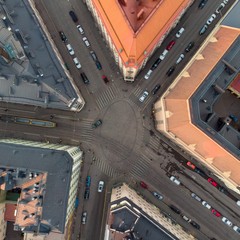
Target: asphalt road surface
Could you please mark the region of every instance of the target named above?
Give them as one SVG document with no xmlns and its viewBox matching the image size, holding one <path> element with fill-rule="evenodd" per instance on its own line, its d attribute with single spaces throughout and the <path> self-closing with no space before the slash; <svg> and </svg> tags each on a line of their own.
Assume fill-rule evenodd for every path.
<svg viewBox="0 0 240 240">
<path fill-rule="evenodd" d="M 0 103 L 0 114 L 38 118 L 57 122 L 57 128 L 48 129 L 3 122 L 0 121 L 0 137 L 11 137 L 48 142 L 79 145 L 85 152 L 84 165 L 79 186 L 79 195 L 80 203 L 76 213 L 72 233 L 72 239 L 92 240 L 103 239 L 106 211 L 112 185 L 120 181 L 126 181 L 144 195 L 151 201 L 167 213 L 188 231 L 199 239 L 204 240 L 214 238 L 218 240 L 237 239 L 236 233 L 230 228 L 222 223 L 220 218 L 216 217 L 190 196 L 194 192 L 238 226 L 240 226 L 240 212 L 233 200 L 221 193 L 203 178 L 186 167 L 186 159 L 196 162 L 183 150 L 154 130 L 154 124 L 151 113 L 153 103 L 166 89 L 177 75 L 184 67 L 207 36 L 209 29 L 205 35 L 199 37 L 199 30 L 222 1 L 209 1 L 203 10 L 197 9 L 198 1 L 191 7 L 154 55 L 134 83 L 128 84 L 123 81 L 118 69 L 89 12 L 83 2 L 74 0 L 67 1 L 61 0 L 43 1 L 37 1 L 37 6 L 64 60 L 68 64 L 70 71 L 86 102 L 85 108 L 79 113 L 66 112 L 52 109 L 42 109 L 38 107 L 4 103 Z M 85 86 L 80 78 L 80 73 L 73 64 L 72 60 L 58 34 L 60 30 L 65 33 L 82 65 L 83 70 L 90 80 L 90 85 Z M 171 40 L 177 41 L 166 57 L 154 71 L 147 81 L 143 77 Z M 91 45 L 90 50 L 85 46 L 77 29 L 68 14 L 69 10 L 75 11 Z M 178 66 L 171 77 L 167 77 L 166 73 L 170 66 L 174 65 L 178 57 L 184 50 L 190 41 L 195 41 L 195 46 Z M 186 215 L 198 223 L 202 228 L 198 231 L 169 209 L 168 204 L 174 204 Z M 151 93 L 144 103 L 140 103 L 139 97 L 144 90 L 152 90 L 158 82 L 163 86 L 155 97 Z M 149 185 L 150 192 L 154 190 L 162 193 L 164 197 L 162 202 L 156 200 L 148 190 L 140 189 L 138 183 L 141 179 Z M 91 175 L 92 179 L 90 200 L 83 200 L 85 181 L 86 175 Z M 104 69 L 98 70 L 92 60 L 89 53 L 91 48 L 95 51 Z M 106 184 L 105 190 L 102 194 L 97 192 L 98 180 L 104 180 Z M 169 179 L 171 175 L 180 176 L 181 186 L 174 185 Z M 84 209 L 88 212 L 87 225 L 81 225 L 81 214 Z M 91 125 L 97 119 L 102 119 L 103 125 L 96 129 L 92 129 Z M 176 40 L 175 34 L 183 25 L 186 29 L 180 39 Z M 101 77 L 104 73 L 110 80 L 110 84 L 105 84 Z M 232 3 L 228 3 L 222 14 L 226 12 Z M 219 15 L 210 28 L 221 19 Z"/>
</svg>

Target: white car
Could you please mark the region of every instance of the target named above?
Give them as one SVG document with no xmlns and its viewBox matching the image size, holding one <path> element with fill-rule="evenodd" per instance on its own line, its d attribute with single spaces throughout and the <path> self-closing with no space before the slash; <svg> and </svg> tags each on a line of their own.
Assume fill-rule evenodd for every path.
<svg viewBox="0 0 240 240">
<path fill-rule="evenodd" d="M 240 227 L 236 226 L 234 226 L 233 229 L 235 231 L 239 234 L 240 234 Z"/>
<path fill-rule="evenodd" d="M 169 51 L 165 49 L 162 53 L 159 58 L 160 60 L 164 60 L 164 59 L 168 52 Z"/>
<path fill-rule="evenodd" d="M 87 218 L 87 213 L 85 210 L 82 214 L 81 221 L 82 224 L 86 224 Z"/>
<path fill-rule="evenodd" d="M 103 181 L 99 181 L 98 188 L 98 192 L 102 192 L 104 187 L 104 182 Z"/>
<path fill-rule="evenodd" d="M 218 15 L 221 11 L 225 6 L 224 2 L 223 4 L 222 2 L 218 7 L 215 12 L 216 12 Z"/>
<path fill-rule="evenodd" d="M 172 176 L 171 175 L 170 180 L 176 184 L 176 185 L 180 185 L 180 181 L 174 176 Z"/>
<path fill-rule="evenodd" d="M 205 201 L 203 201 L 202 204 L 203 206 L 210 210 L 211 208 L 211 206 Z"/>
<path fill-rule="evenodd" d="M 81 65 L 77 57 L 73 58 L 73 60 L 77 68 L 80 69 L 81 67 Z"/>
<path fill-rule="evenodd" d="M 87 47 L 90 47 L 90 44 L 87 38 L 88 37 L 83 37 L 82 39 Z"/>
<path fill-rule="evenodd" d="M 208 19 L 206 23 L 208 24 L 206 25 L 210 25 L 216 17 L 216 14 L 212 14 L 210 18 Z"/>
<path fill-rule="evenodd" d="M 153 71 L 150 69 L 144 77 L 146 80 L 149 79 L 150 76 Z"/>
<path fill-rule="evenodd" d="M 222 219 L 222 223 L 223 222 L 230 227 L 233 225 L 232 222 L 225 217 L 223 217 Z"/>
<path fill-rule="evenodd" d="M 223 0 L 223 3 L 226 4 L 230 1 L 228 0 Z"/>
<path fill-rule="evenodd" d="M 184 54 L 180 54 L 179 58 L 177 59 L 176 64 L 179 64 L 184 58 Z"/>
<path fill-rule="evenodd" d="M 139 100 L 140 102 L 144 102 L 147 97 L 149 94 L 147 91 L 144 91 L 142 95 L 140 96 Z"/>
<path fill-rule="evenodd" d="M 74 51 L 71 45 L 69 44 L 66 45 L 66 46 L 68 50 L 70 55 L 74 55 Z"/>
<path fill-rule="evenodd" d="M 79 30 L 80 34 L 84 34 L 84 31 L 82 27 L 80 26 L 82 25 L 77 25 L 77 29 Z"/>
<path fill-rule="evenodd" d="M 180 37 L 185 30 L 183 27 L 176 33 L 176 37 L 179 38 L 180 38 Z"/>
</svg>

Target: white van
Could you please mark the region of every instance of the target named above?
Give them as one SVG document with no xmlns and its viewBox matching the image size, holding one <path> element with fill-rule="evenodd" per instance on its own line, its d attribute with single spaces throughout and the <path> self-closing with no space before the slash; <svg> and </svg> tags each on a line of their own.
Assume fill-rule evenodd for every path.
<svg viewBox="0 0 240 240">
<path fill-rule="evenodd" d="M 168 52 L 169 51 L 165 49 L 160 56 L 159 59 L 162 60 L 164 59 Z"/>
<path fill-rule="evenodd" d="M 180 37 L 185 30 L 183 27 L 176 33 L 176 37 L 179 38 L 180 38 Z"/>
<path fill-rule="evenodd" d="M 70 54 L 70 55 L 74 55 L 74 51 L 71 45 L 69 44 L 66 45 L 66 46 Z"/>
</svg>

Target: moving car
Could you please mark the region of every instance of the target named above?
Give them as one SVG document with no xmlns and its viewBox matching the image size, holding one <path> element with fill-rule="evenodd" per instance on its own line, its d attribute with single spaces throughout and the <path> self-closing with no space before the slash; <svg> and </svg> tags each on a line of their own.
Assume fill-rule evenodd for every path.
<svg viewBox="0 0 240 240">
<path fill-rule="evenodd" d="M 139 101 L 142 102 L 144 102 L 148 95 L 149 95 L 148 91 L 144 91 L 140 97 L 139 96 Z"/>
<path fill-rule="evenodd" d="M 77 25 L 77 28 L 80 33 L 80 34 L 84 34 L 84 31 L 82 27 L 80 26 L 82 25 Z"/>
<path fill-rule="evenodd" d="M 141 181 L 140 184 L 141 187 L 145 189 L 148 189 L 148 186 L 145 182 Z"/>
<path fill-rule="evenodd" d="M 86 47 L 90 47 L 90 44 L 87 38 L 88 37 L 83 37 L 82 39 L 84 42 L 86 46 Z"/>
<path fill-rule="evenodd" d="M 178 214 L 182 213 L 181 212 L 178 208 L 173 205 L 170 205 L 169 208 L 173 211 Z"/>
<path fill-rule="evenodd" d="M 102 125 L 102 121 L 103 120 L 99 119 L 92 124 L 92 128 L 96 128 Z"/>
<path fill-rule="evenodd" d="M 174 176 L 172 176 L 171 175 L 170 180 L 176 184 L 176 185 L 180 185 L 180 181 Z"/>
<path fill-rule="evenodd" d="M 212 14 L 210 18 L 208 19 L 206 23 L 208 24 L 206 25 L 210 25 L 216 17 L 216 14 Z"/>
<path fill-rule="evenodd" d="M 87 218 L 87 213 L 85 210 L 82 214 L 81 221 L 82 224 L 86 224 Z"/>
<path fill-rule="evenodd" d="M 240 234 L 240 227 L 236 226 L 235 227 L 234 225 L 233 230 L 239 234 Z"/>
<path fill-rule="evenodd" d="M 90 187 L 91 183 L 91 178 L 92 177 L 88 176 L 86 178 L 86 187 Z"/>
<path fill-rule="evenodd" d="M 179 64 L 184 58 L 184 54 L 180 54 L 179 58 L 177 59 L 176 64 Z"/>
<path fill-rule="evenodd" d="M 170 67 L 166 74 L 167 76 L 171 76 L 175 69 L 175 67 L 173 66 L 171 67 Z"/>
<path fill-rule="evenodd" d="M 154 63 L 151 68 L 151 70 L 153 70 L 157 68 L 161 61 L 161 60 L 159 57 Z"/>
<path fill-rule="evenodd" d="M 104 75 L 102 75 L 102 79 L 103 79 L 105 83 L 109 83 L 109 79 Z"/>
<path fill-rule="evenodd" d="M 157 192 L 152 192 L 152 193 L 157 199 L 162 200 L 163 198 L 163 196 Z"/>
<path fill-rule="evenodd" d="M 196 167 L 194 164 L 189 161 L 187 162 L 187 166 L 188 166 L 192 169 L 194 170 Z"/>
<path fill-rule="evenodd" d="M 183 27 L 176 33 L 176 37 L 179 38 L 180 38 L 183 33 L 185 30 L 185 28 Z"/>
<path fill-rule="evenodd" d="M 84 194 L 84 199 L 87 199 L 85 200 L 89 199 L 90 193 L 90 189 L 88 188 L 86 188 Z"/>
<path fill-rule="evenodd" d="M 200 225 L 193 221 L 191 221 L 190 224 L 194 227 L 199 230 L 200 229 Z"/>
<path fill-rule="evenodd" d="M 225 217 L 223 217 L 222 220 L 222 222 L 229 226 L 230 227 L 232 227 L 233 223 L 232 225 L 232 222 Z"/>
<path fill-rule="evenodd" d="M 73 21 L 74 22 L 76 23 L 78 20 L 78 19 L 74 11 L 69 11 L 69 14 Z"/>
<path fill-rule="evenodd" d="M 217 210 L 213 209 L 210 211 L 217 217 L 221 217 L 221 215 Z"/>
<path fill-rule="evenodd" d="M 104 181 L 99 181 L 98 188 L 98 192 L 102 192 L 104 187 Z"/>
<path fill-rule="evenodd" d="M 206 31 L 208 27 L 206 24 L 200 29 L 199 34 L 199 35 L 203 35 Z"/>
<path fill-rule="evenodd" d="M 85 84 L 89 84 L 90 82 L 85 73 L 83 72 L 80 74 L 82 79 L 84 83 Z"/>
<path fill-rule="evenodd" d="M 59 34 L 61 39 L 64 43 L 67 42 L 67 38 L 63 31 L 59 31 Z"/>
<path fill-rule="evenodd" d="M 74 55 L 74 51 L 71 45 L 69 44 L 66 45 L 66 46 L 68 50 L 70 55 Z"/>
<path fill-rule="evenodd" d="M 208 209 L 209 209 L 210 211 L 211 207 L 206 201 L 202 201 L 202 205 Z"/>
<path fill-rule="evenodd" d="M 175 44 L 176 43 L 173 39 L 167 46 L 166 48 L 168 51 L 171 50 L 171 49 Z"/>
<path fill-rule="evenodd" d="M 203 9 L 206 4 L 208 1 L 209 0 L 201 0 L 201 2 L 200 2 L 198 7 L 199 9 Z"/>
<path fill-rule="evenodd" d="M 214 186 L 215 187 L 219 186 L 218 185 L 212 178 L 208 178 L 208 182 Z"/>
<path fill-rule="evenodd" d="M 162 85 L 158 84 L 153 88 L 152 93 L 154 95 L 155 95 L 161 87 L 161 86 Z"/>
<path fill-rule="evenodd" d="M 150 69 L 144 77 L 146 80 L 149 79 L 150 76 L 153 71 Z"/>
<path fill-rule="evenodd" d="M 77 57 L 73 58 L 73 60 L 77 68 L 80 69 L 81 67 L 81 65 Z"/>
<path fill-rule="evenodd" d="M 198 201 L 201 202 L 203 200 L 201 198 L 194 193 L 191 193 L 192 198 L 193 198 Z"/>
<path fill-rule="evenodd" d="M 186 52 L 189 52 L 194 46 L 194 42 L 190 42 L 186 48 L 185 49 Z"/>
</svg>

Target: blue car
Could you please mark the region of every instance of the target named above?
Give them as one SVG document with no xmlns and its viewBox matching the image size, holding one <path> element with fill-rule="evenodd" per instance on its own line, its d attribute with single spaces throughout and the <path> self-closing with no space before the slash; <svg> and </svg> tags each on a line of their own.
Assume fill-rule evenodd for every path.
<svg viewBox="0 0 240 240">
<path fill-rule="evenodd" d="M 91 184 L 91 178 L 92 177 L 88 176 L 86 178 L 86 187 L 88 187 L 89 188 Z"/>
</svg>

